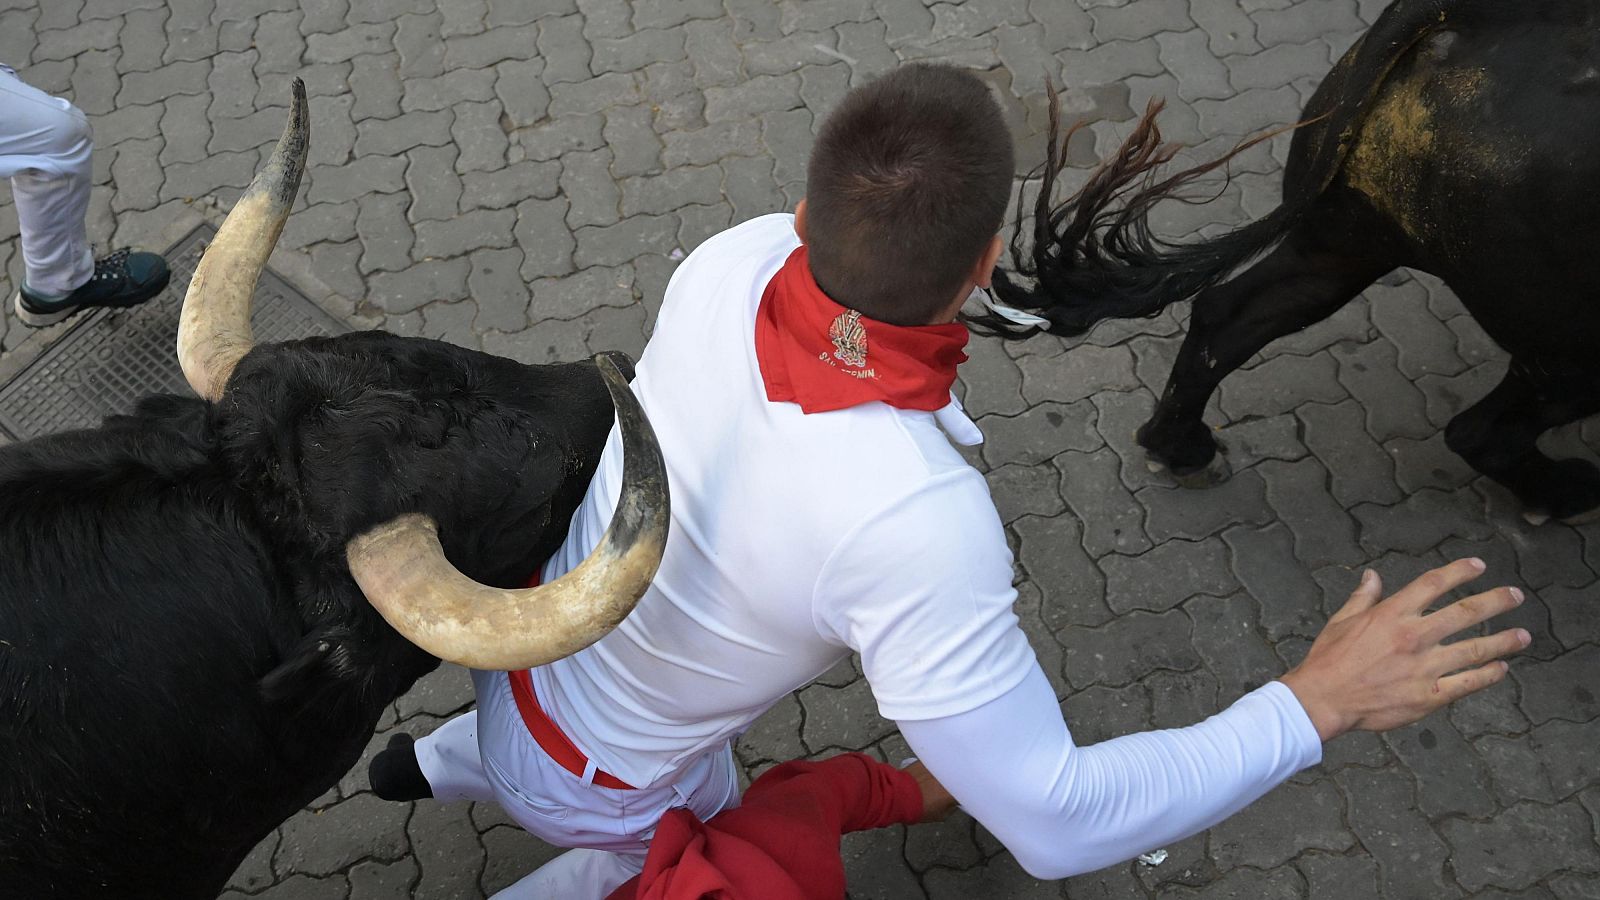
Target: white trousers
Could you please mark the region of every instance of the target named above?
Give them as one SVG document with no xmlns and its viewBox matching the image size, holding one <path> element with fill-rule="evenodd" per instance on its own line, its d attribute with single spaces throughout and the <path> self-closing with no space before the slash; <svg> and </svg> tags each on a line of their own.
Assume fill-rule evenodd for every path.
<svg viewBox="0 0 1600 900">
<path fill-rule="evenodd" d="M 87 281 L 93 273 L 93 256 L 85 225 L 92 181 L 92 131 L 84 114 L 65 99 L 53 97 L 22 82 L 11 69 L 0 64 L 0 177 L 10 178 L 17 212 L 27 283 L 32 290 L 51 295 L 66 294 Z"/>
<path fill-rule="evenodd" d="M 505 672 L 472 672 L 478 709 L 455 718 L 415 744 L 418 762 L 438 801 L 494 801 L 523 828 L 551 845 L 576 848 L 496 895 L 497 900 L 598 900 L 641 870 L 649 842 L 662 815 L 670 808 L 687 807 L 703 820 L 739 803 L 737 772 L 730 745 L 709 753 L 689 765 L 672 784 L 637 790 L 618 790 L 592 784 L 593 772 L 583 779 L 553 762 L 530 736 L 520 716 Z"/>
</svg>

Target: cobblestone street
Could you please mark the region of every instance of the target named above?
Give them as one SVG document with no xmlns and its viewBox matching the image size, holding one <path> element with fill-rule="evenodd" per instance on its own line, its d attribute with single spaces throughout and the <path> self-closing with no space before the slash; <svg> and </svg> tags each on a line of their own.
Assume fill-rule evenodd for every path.
<svg viewBox="0 0 1600 900">
<path fill-rule="evenodd" d="M 1042 158 L 1046 82 L 1062 83 L 1067 114 L 1094 122 L 1070 152 L 1081 168 L 1113 149 L 1151 97 L 1165 97 L 1164 134 L 1211 158 L 1253 132 L 1292 123 L 1321 77 L 1384 7 L 1382 0 L 169 0 L 0 0 L 0 62 L 89 114 L 98 145 L 90 227 L 98 249 L 129 244 L 160 251 L 187 222 L 219 220 L 266 156 L 285 122 L 291 77 L 304 77 L 312 100 L 311 166 L 272 267 L 352 326 L 437 338 L 532 363 L 578 359 L 605 348 L 640 352 L 676 261 L 718 229 L 798 201 L 813 130 L 849 87 L 905 61 L 940 60 L 984 70 L 1015 126 L 1023 172 Z M 1083 339 L 972 340 L 960 384 L 988 442 L 970 458 L 987 476 L 1018 557 L 1019 611 L 1080 745 L 1133 731 L 1193 723 L 1294 664 L 1369 564 L 1393 587 L 1446 558 L 1482 555 L 1494 582 L 1523 585 L 1529 600 L 1507 619 L 1535 636 L 1506 683 L 1400 732 L 1348 735 L 1327 746 L 1325 761 L 1210 831 L 1169 847 L 1162 863 L 1131 862 L 1057 884 L 1033 881 L 972 818 L 858 834 L 844 841 L 852 898 L 1309 899 L 1600 898 L 1600 591 L 1600 526 L 1527 525 L 1510 493 L 1472 472 L 1442 441 L 1445 422 L 1487 392 L 1505 370 L 1505 357 L 1435 278 L 1398 271 L 1328 320 L 1278 342 L 1223 384 L 1207 417 L 1228 447 L 1234 477 L 1209 491 L 1183 491 L 1149 468 L 1132 435 L 1153 408 L 1181 340 L 1187 306 L 1148 320 L 1105 323 Z M 391 804 L 367 791 L 365 757 L 338 786 L 267 839 L 234 875 L 228 900 L 452 900 L 490 895 L 556 854 L 487 805 Z M 787 759 L 863 750 L 895 762 L 909 754 L 854 666 L 842 666 L 767 713 L 736 747 L 749 776 Z M 1210 234 L 1275 207 L 1287 136 L 1245 153 L 1213 202 L 1158 209 L 1165 235 Z M 425 735 L 473 700 L 464 671 L 445 666 L 394 705 L 369 753 L 397 729 Z M 9 352 L 37 335 L 14 320 L 9 301 L 23 270 L 10 189 L 0 188 L 0 345 Z M 1600 418 L 1546 436 L 1548 450 L 1596 459 Z"/>
</svg>

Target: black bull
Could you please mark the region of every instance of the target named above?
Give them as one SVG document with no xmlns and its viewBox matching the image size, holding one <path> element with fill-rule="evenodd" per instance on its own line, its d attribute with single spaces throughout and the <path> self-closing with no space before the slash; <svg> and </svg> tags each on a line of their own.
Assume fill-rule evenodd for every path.
<svg viewBox="0 0 1600 900">
<path fill-rule="evenodd" d="M 1320 321 L 1395 267 L 1407 266 L 1439 275 L 1511 359 L 1506 377 L 1489 395 L 1448 423 L 1446 443 L 1476 469 L 1513 490 L 1532 517 L 1576 518 L 1600 507 L 1600 473 L 1585 460 L 1552 460 L 1534 446 L 1541 432 L 1600 410 L 1600 267 L 1593 262 L 1600 229 L 1600 5 L 1588 0 L 1398 0 L 1339 62 L 1312 98 L 1293 140 L 1284 178 L 1284 203 L 1265 219 L 1215 239 L 1173 248 L 1150 237 L 1144 222 L 1150 205 L 1176 193 L 1215 162 L 1155 183 L 1146 179 L 1168 156 L 1149 115 L 1115 159 L 1099 169 L 1085 190 L 1052 209 L 1049 189 L 1041 192 L 1031 259 L 1013 248 L 1019 270 L 1039 280 L 1032 290 L 998 277 L 1001 298 L 1050 319 L 1052 333 L 1078 334 L 1103 317 L 1153 314 L 1169 303 L 1196 295 L 1188 331 L 1157 409 L 1138 437 L 1150 454 L 1180 476 L 1226 472 L 1202 413 L 1218 383 L 1271 341 Z M 1268 255 L 1230 281 L 1216 283 L 1240 264 L 1270 247 Z M 1006 333 L 1018 331 L 992 316 L 975 321 Z M 1046 171 L 1047 189 L 1061 163 L 1057 156 Z"/>
<path fill-rule="evenodd" d="M 156 395 L 93 430 L 66 433 L 0 449 L 0 818 L 0 896 L 23 898 L 212 898 L 249 851 L 279 823 L 332 786 L 361 754 L 383 710 L 439 661 L 400 635 L 368 602 L 391 568 L 380 565 L 369 583 L 359 545 L 382 524 L 426 514 L 438 527 L 434 549 L 466 577 L 489 587 L 519 588 L 562 541 L 618 413 L 626 453 L 662 476 L 640 414 L 612 360 L 534 367 L 433 341 L 369 333 L 259 346 L 217 373 L 215 400 Z M 207 255 L 218 255 L 235 220 L 261 225 L 245 207 L 287 215 L 305 154 L 304 94 L 297 84 L 295 114 L 278 155 L 230 216 Z M 664 494 L 644 520 L 631 517 L 627 486 L 616 521 L 664 523 Z M 212 284 L 226 283 L 238 268 L 230 257 L 215 261 Z M 198 272 L 184 314 L 208 305 Z M 247 303 L 259 264 L 235 285 Z M 192 358 L 211 366 L 213 341 L 202 341 Z M 634 526 L 613 523 L 612 533 L 637 545 Z M 393 568 L 408 571 L 421 554 L 409 553 Z M 445 585 L 459 596 L 466 578 Z"/>
</svg>

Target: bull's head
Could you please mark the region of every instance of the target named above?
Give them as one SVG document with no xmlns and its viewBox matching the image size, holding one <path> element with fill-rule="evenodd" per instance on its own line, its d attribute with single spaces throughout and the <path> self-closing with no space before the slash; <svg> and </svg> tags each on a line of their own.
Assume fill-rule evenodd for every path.
<svg viewBox="0 0 1600 900">
<path fill-rule="evenodd" d="M 603 355 L 596 360 L 615 406 L 625 455 L 623 484 L 614 518 L 594 553 L 573 571 L 547 585 L 519 590 L 485 586 L 465 576 L 446 559 L 435 522 L 424 514 L 405 514 L 358 535 L 345 546 L 349 570 L 367 599 L 402 636 L 439 658 L 475 668 L 505 670 L 539 665 L 570 654 L 598 640 L 629 613 L 654 576 L 667 538 L 669 511 L 665 470 L 652 429 L 617 366 Z M 250 306 L 258 278 L 289 214 L 305 164 L 310 131 L 304 85 L 296 78 L 289 121 L 274 154 L 231 211 L 197 267 L 182 308 L 177 353 L 187 381 L 200 396 L 214 403 L 222 400 L 234 369 L 251 349 Z"/>
</svg>

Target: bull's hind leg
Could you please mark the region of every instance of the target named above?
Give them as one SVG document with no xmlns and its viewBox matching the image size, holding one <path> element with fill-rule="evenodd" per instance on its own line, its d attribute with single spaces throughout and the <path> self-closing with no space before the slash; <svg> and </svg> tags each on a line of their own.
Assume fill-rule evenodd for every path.
<svg viewBox="0 0 1600 900">
<path fill-rule="evenodd" d="M 1201 293 L 1194 302 L 1189 329 L 1153 417 L 1138 431 L 1138 441 L 1155 461 L 1167 465 L 1180 480 L 1213 466 L 1218 446 L 1202 418 L 1207 401 L 1224 377 L 1238 368 L 1271 341 L 1304 328 L 1332 314 L 1398 263 L 1330 249 L 1315 235 L 1319 227 L 1309 221 L 1293 228 L 1278 248 L 1232 280 Z"/>
<path fill-rule="evenodd" d="M 1502 382 L 1481 401 L 1455 417 L 1444 431 L 1447 445 L 1479 471 L 1509 488 L 1521 501 L 1531 521 L 1548 516 L 1574 521 L 1600 511 L 1600 470 L 1584 459 L 1550 459 L 1535 446 L 1542 432 L 1600 411 L 1600 376 L 1591 370 L 1516 356 Z"/>
</svg>

